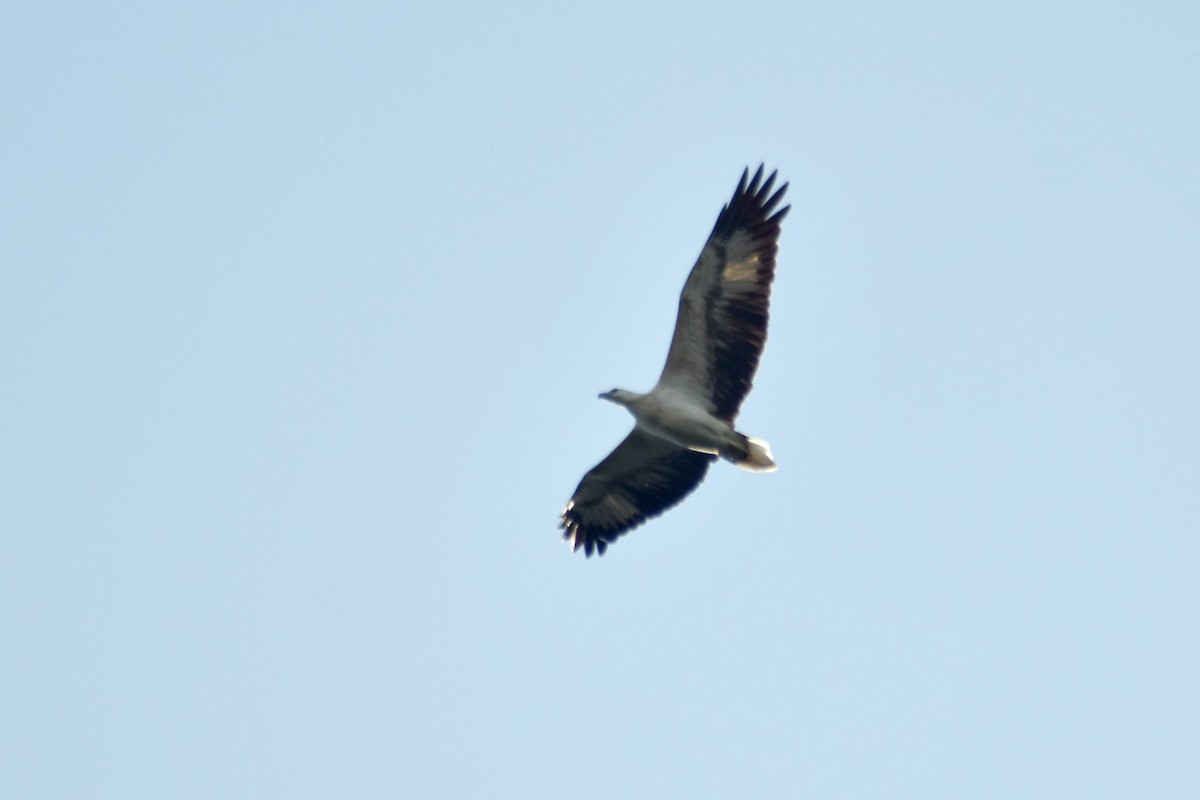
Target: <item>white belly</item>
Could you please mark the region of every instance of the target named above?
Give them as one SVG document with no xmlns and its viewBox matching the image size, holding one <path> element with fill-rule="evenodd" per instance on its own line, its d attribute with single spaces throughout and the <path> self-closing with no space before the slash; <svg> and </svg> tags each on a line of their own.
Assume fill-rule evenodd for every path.
<svg viewBox="0 0 1200 800">
<path fill-rule="evenodd" d="M 651 434 L 668 440 L 678 445 L 695 451 L 716 454 L 728 443 L 733 433 L 730 427 L 687 398 L 670 393 L 652 394 L 642 398 L 634 412 L 638 425 Z"/>
</svg>

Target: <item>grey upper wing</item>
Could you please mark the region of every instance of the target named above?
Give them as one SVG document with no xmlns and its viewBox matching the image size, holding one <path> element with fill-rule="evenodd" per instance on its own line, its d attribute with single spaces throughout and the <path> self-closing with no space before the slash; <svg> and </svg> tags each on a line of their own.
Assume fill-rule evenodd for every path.
<svg viewBox="0 0 1200 800">
<path fill-rule="evenodd" d="M 713 414 L 732 423 L 750 387 L 765 343 L 769 313 L 770 290 L 775 271 L 780 224 L 791 207 L 776 209 L 787 189 L 787 183 L 771 194 L 776 177 L 775 171 L 763 182 L 762 165 L 747 183 L 748 171 L 744 172 L 731 200 L 722 210 L 711 233 L 681 292 L 677 321 L 668 356 L 659 384 L 684 389 L 708 398 Z"/>
</svg>

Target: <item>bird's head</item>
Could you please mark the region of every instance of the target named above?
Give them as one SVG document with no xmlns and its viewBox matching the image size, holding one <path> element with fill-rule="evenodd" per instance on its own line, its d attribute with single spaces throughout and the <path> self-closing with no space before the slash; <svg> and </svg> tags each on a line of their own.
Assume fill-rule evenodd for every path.
<svg viewBox="0 0 1200 800">
<path fill-rule="evenodd" d="M 628 405 L 635 395 L 631 392 L 621 389 L 614 389 L 600 394 L 599 398 L 625 406 L 629 406 Z"/>
</svg>

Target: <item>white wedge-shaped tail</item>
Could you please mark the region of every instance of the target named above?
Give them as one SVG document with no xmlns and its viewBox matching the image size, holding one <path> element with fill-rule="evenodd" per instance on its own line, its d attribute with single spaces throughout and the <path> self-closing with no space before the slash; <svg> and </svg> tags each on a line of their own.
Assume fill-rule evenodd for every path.
<svg viewBox="0 0 1200 800">
<path fill-rule="evenodd" d="M 749 457 L 744 461 L 738 462 L 737 466 L 749 471 L 758 472 L 771 472 L 776 470 L 777 466 L 773 459 L 768 442 L 750 437 L 746 437 L 749 444 Z"/>
</svg>

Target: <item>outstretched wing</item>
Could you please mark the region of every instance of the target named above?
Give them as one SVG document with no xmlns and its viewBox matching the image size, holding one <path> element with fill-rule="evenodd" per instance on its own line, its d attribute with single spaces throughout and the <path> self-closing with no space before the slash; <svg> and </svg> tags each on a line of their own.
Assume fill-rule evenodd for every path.
<svg viewBox="0 0 1200 800">
<path fill-rule="evenodd" d="M 584 549 L 588 557 L 596 550 L 602 556 L 609 545 L 626 532 L 677 504 L 698 486 L 715 456 L 691 451 L 635 428 L 614 451 L 585 475 L 562 513 L 560 527 L 564 529 L 563 540 L 572 543 L 572 550 Z"/>
<path fill-rule="evenodd" d="M 780 224 L 790 207 L 775 210 L 787 189 L 787 183 L 772 194 L 776 171 L 762 183 L 763 169 L 761 165 L 747 184 L 748 170 L 744 172 L 729 204 L 723 208 L 705 245 L 682 290 L 673 341 L 658 385 L 676 388 L 707 399 L 714 415 L 730 423 L 736 418 L 740 406 L 750 389 L 766 339 L 770 290 L 775 270 Z"/>
</svg>

